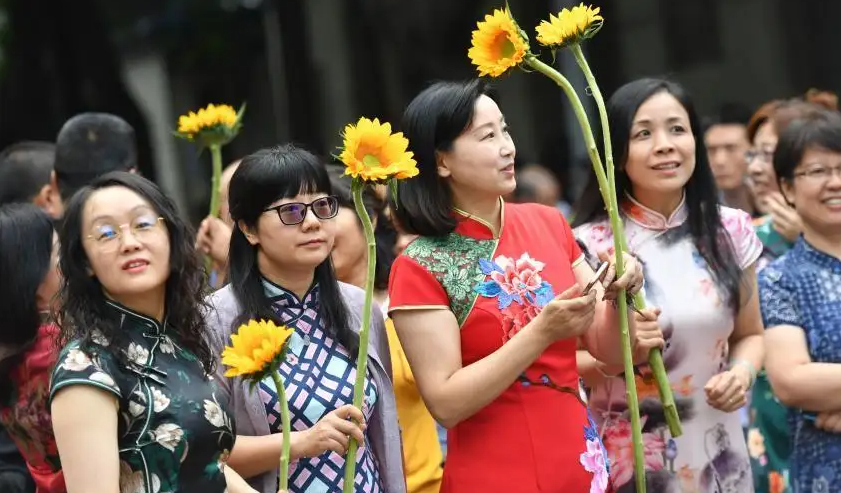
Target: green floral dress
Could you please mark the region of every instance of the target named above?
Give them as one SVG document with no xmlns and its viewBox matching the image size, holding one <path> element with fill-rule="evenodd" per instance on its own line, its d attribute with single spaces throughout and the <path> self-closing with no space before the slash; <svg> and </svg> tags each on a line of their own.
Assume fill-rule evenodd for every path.
<svg viewBox="0 0 841 493">
<path fill-rule="evenodd" d="M 789 477 L 789 459 L 791 452 L 791 445 L 789 436 L 788 411 L 780 402 L 774 394 L 765 372 L 761 371 L 757 377 L 750 400 L 749 421 L 747 440 L 754 480 L 754 485 L 757 493 L 786 493 L 790 492 Z M 757 273 L 774 260 L 790 250 L 793 245 L 774 230 L 770 216 L 765 216 L 754 221 L 756 233 L 763 245 L 763 253 L 757 264 Z"/>
<path fill-rule="evenodd" d="M 107 302 L 108 311 L 120 322 L 120 330 L 129 336 L 125 347 L 116 348 L 104 336 L 95 337 L 92 347 L 84 349 L 76 341 L 63 348 L 52 376 L 50 399 L 61 389 L 73 385 L 89 385 L 114 394 L 119 401 L 118 440 L 120 463 L 120 493 L 222 493 L 227 489 L 223 469 L 235 439 L 234 425 L 228 414 L 228 403 L 217 390 L 217 384 L 192 353 L 182 348 L 168 334 L 169 323 L 161 325 L 154 320 L 133 312 L 122 306 Z M 115 351 L 121 351 L 125 364 L 113 355 Z"/>
</svg>

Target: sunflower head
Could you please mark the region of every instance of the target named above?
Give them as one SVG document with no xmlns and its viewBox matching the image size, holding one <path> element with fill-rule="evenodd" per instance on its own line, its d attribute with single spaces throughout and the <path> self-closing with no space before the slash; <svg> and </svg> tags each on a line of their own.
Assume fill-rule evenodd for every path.
<svg viewBox="0 0 841 493">
<path fill-rule="evenodd" d="M 229 368 L 224 375 L 228 377 L 241 376 L 253 381 L 261 381 L 270 371 L 274 371 L 279 364 L 293 330 L 284 326 L 279 327 L 270 321 L 260 321 L 252 320 L 245 324 L 241 325 L 236 334 L 231 335 L 231 344 L 223 350 L 221 363 Z"/>
<path fill-rule="evenodd" d="M 343 134 L 343 145 L 339 158 L 346 166 L 345 174 L 363 181 L 381 183 L 393 179 L 401 179 L 410 178 L 417 175 L 418 171 L 412 152 L 407 150 L 409 143 L 402 133 L 392 133 L 391 125 L 387 122 L 381 123 L 376 118 L 371 120 L 362 116 L 356 124 L 350 124 L 345 127 Z"/>
<path fill-rule="evenodd" d="M 523 34 L 508 10 L 497 9 L 491 14 L 485 16 L 484 21 L 477 22 L 477 29 L 472 32 L 471 47 L 468 52 L 468 56 L 473 64 L 477 67 L 480 76 L 489 75 L 493 77 L 497 77 L 520 64 L 528 52 L 528 44 Z"/>
<path fill-rule="evenodd" d="M 239 111 L 235 111 L 232 106 L 211 104 L 206 107 L 179 117 L 176 135 L 189 141 L 196 141 L 206 145 L 216 144 L 221 145 L 227 144 L 236 136 L 240 129 L 245 108 L 244 103 Z"/>
<path fill-rule="evenodd" d="M 544 20 L 536 28 L 537 34 L 536 39 L 542 45 L 555 49 L 579 43 L 594 36 L 601 28 L 604 20 L 598 7 L 586 6 L 583 3 L 571 9 L 564 8 L 557 16 L 551 14 L 548 21 Z"/>
</svg>

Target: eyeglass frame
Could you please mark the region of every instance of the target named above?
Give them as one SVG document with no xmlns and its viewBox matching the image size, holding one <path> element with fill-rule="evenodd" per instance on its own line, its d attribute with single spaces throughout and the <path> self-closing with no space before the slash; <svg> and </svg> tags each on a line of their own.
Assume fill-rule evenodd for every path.
<svg viewBox="0 0 841 493">
<path fill-rule="evenodd" d="M 822 168 L 814 167 L 810 169 L 796 172 L 793 173 L 793 177 L 798 178 L 805 178 L 816 183 L 824 183 L 829 181 L 833 176 L 837 174 L 841 177 L 841 166 L 825 166 L 818 164 L 818 166 L 823 166 Z M 823 177 L 816 176 L 813 172 L 825 170 L 828 171 L 828 175 Z"/>
<path fill-rule="evenodd" d="M 311 210 L 313 215 L 320 220 L 327 220 L 335 218 L 338 214 L 340 207 L 338 197 L 331 195 L 327 196 L 318 198 L 309 203 L 297 202 L 292 202 L 281 204 L 264 209 L 263 213 L 272 211 L 276 212 L 277 215 L 282 224 L 289 226 L 293 226 L 303 223 Z M 295 205 L 303 206 L 304 210 L 301 216 L 301 220 L 293 223 L 289 223 L 284 220 L 281 214 L 281 208 Z M 327 217 L 322 217 L 317 213 L 315 211 L 313 204 L 319 200 L 332 199 L 333 203 L 335 203 L 335 210 L 331 216 Z"/>
<path fill-rule="evenodd" d="M 98 244 L 102 245 L 112 243 L 111 239 L 112 240 L 118 240 L 112 244 L 117 244 L 122 241 L 124 233 L 123 232 L 124 228 L 131 227 L 131 222 L 123 224 L 116 226 L 115 234 L 116 232 L 116 237 L 112 238 L 105 238 L 101 239 L 97 238 L 92 234 L 87 234 L 86 239 L 92 240 Z M 159 216 L 155 218 L 154 227 L 161 223 L 166 221 L 163 216 Z M 132 235 L 136 237 L 136 233 L 132 231 Z"/>
<path fill-rule="evenodd" d="M 761 160 L 761 162 L 769 164 L 773 163 L 773 159 L 774 151 L 770 151 L 752 149 L 745 152 L 745 159 L 747 163 L 750 163 L 757 159 Z"/>
</svg>

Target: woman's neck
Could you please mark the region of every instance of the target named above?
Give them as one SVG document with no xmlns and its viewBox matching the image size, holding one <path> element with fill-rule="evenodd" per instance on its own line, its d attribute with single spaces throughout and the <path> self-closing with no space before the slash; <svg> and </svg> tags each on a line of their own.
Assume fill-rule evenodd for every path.
<svg viewBox="0 0 841 493">
<path fill-rule="evenodd" d="M 500 197 L 489 198 L 485 197 L 479 198 L 461 195 L 454 192 L 453 197 L 453 203 L 454 207 L 465 213 L 486 223 L 492 227 L 495 237 L 499 234 L 501 227 L 501 213 L 502 209 Z"/>
<path fill-rule="evenodd" d="M 133 294 L 123 297 L 113 295 L 105 291 L 106 297 L 120 304 L 134 312 L 153 319 L 159 323 L 163 322 L 165 315 L 165 287 L 162 286 L 160 289 L 142 294 Z"/>
<path fill-rule="evenodd" d="M 258 257 L 258 267 L 260 272 L 267 280 L 291 292 L 297 296 L 299 300 L 303 300 L 313 283 L 314 279 L 314 269 L 310 268 L 304 269 L 293 269 L 286 267 L 280 268 L 269 261 L 261 254 Z"/>
<path fill-rule="evenodd" d="M 841 232 L 835 232 L 832 234 L 827 234 L 819 232 L 811 228 L 804 224 L 804 239 L 815 249 L 841 260 Z"/>
<path fill-rule="evenodd" d="M 365 284 L 367 277 L 367 271 L 368 267 L 367 262 L 367 253 L 357 263 L 352 272 L 345 276 L 339 278 L 340 281 L 357 287 L 361 289 L 365 289 Z M 377 303 L 381 304 L 388 299 L 388 294 L 387 290 L 379 290 L 375 288 L 374 293 L 374 299 Z"/>
<path fill-rule="evenodd" d="M 632 195 L 635 200 L 647 208 L 656 212 L 667 218 L 671 217 L 680 205 L 683 198 L 683 189 L 675 193 L 669 193 L 653 192 L 634 190 Z"/>
</svg>

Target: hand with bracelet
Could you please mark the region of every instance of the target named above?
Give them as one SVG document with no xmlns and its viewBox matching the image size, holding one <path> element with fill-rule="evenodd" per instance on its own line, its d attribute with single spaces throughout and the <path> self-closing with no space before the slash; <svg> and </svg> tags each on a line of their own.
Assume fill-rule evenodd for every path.
<svg viewBox="0 0 841 493">
<path fill-rule="evenodd" d="M 708 404 L 712 407 L 721 411 L 729 413 L 737 410 L 746 405 L 748 392 L 752 386 L 756 376 L 756 370 L 752 364 L 746 360 L 736 359 L 731 362 L 728 370 L 713 376 L 704 387 Z"/>
</svg>

